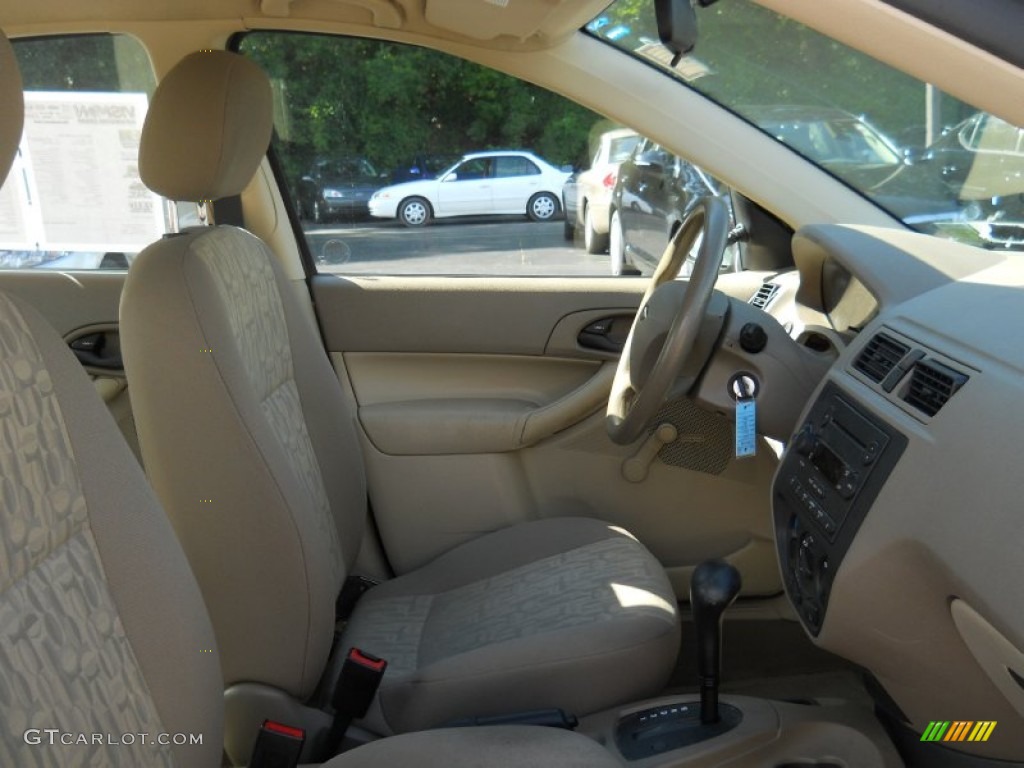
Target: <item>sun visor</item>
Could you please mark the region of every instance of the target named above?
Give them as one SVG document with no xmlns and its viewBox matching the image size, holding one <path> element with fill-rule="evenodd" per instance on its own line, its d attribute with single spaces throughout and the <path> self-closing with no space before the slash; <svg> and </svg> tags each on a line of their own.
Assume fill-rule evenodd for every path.
<svg viewBox="0 0 1024 768">
<path fill-rule="evenodd" d="M 550 38 L 560 37 L 579 27 L 602 9 L 607 2 L 587 4 L 569 3 L 564 0 L 461 0 L 455 3 L 448 0 L 427 0 L 425 6 L 425 19 L 431 25 L 475 39 L 485 41 L 507 36 L 523 41 L 538 35 Z"/>
</svg>

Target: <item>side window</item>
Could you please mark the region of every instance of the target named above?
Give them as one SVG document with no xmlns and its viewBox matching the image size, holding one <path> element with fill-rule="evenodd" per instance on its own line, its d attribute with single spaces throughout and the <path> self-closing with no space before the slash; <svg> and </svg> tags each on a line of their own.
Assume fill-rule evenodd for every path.
<svg viewBox="0 0 1024 768">
<path fill-rule="evenodd" d="M 611 141 L 609 147 L 609 155 L 608 162 L 615 163 L 620 163 L 630 156 L 633 149 L 639 141 L 639 136 L 630 136 L 632 137 L 616 138 Z"/>
<path fill-rule="evenodd" d="M 464 161 L 454 169 L 455 180 L 462 181 L 474 181 L 490 178 L 491 160 L 484 158 L 475 158 Z"/>
<path fill-rule="evenodd" d="M 660 145 L 656 144 L 652 144 L 649 151 L 655 160 L 666 170 L 670 170 L 674 161 L 673 156 L 664 148 Z"/>
<path fill-rule="evenodd" d="M 495 177 L 500 178 L 518 177 L 527 176 L 538 175 L 542 172 L 536 165 L 527 158 L 519 156 L 503 156 L 495 159 Z"/>
<path fill-rule="evenodd" d="M 141 129 L 155 80 L 147 53 L 136 39 L 126 35 L 86 35 L 15 40 L 14 47 L 24 80 L 25 125 L 15 166 L 0 192 L 0 268 L 125 269 L 136 253 L 176 225 L 179 209 L 148 190 L 138 177 L 137 156 Z"/>
<path fill-rule="evenodd" d="M 639 142 L 635 146 L 629 156 L 628 159 L 631 164 L 635 164 L 636 160 L 646 152 L 648 151 L 652 143 L 649 139 L 641 138 Z"/>
<path fill-rule="evenodd" d="M 658 162 L 666 179 L 672 175 L 671 154 L 565 98 L 493 70 L 439 52 L 390 42 L 334 36 L 258 31 L 242 37 L 238 49 L 268 71 L 275 91 L 275 151 L 283 177 L 279 180 L 282 191 L 289 194 L 317 269 L 341 274 L 448 275 L 591 275 L 652 274 L 677 217 L 686 215 L 695 194 L 707 194 L 707 185 L 691 185 L 673 192 L 668 184 L 644 184 L 621 192 L 618 170 L 635 144 L 659 151 Z M 344 162 L 375 172 L 312 173 L 310 169 Z M 650 197 L 664 190 L 672 192 L 670 205 Z M 637 216 L 638 211 L 656 211 L 665 221 Z"/>
<path fill-rule="evenodd" d="M 441 52 L 391 42 L 335 36 L 256 31 L 241 38 L 237 49 L 260 64 L 270 76 L 275 92 L 275 152 L 281 172 L 280 187 L 290 198 L 318 270 L 344 274 L 457 275 L 611 275 L 609 252 L 588 253 L 575 226 L 575 210 L 566 211 L 567 182 L 581 159 L 592 157 L 593 139 L 606 129 L 607 121 L 583 107 L 537 86 Z M 363 158 L 378 172 L 374 178 L 344 179 L 331 184 L 308 173 L 314 163 L 345 157 Z M 496 185 L 472 183 L 481 179 L 509 179 Z"/>
</svg>

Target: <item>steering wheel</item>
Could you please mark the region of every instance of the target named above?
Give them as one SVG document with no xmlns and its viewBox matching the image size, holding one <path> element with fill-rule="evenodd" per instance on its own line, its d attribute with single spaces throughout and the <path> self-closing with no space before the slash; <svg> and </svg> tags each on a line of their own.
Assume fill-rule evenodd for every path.
<svg viewBox="0 0 1024 768">
<path fill-rule="evenodd" d="M 725 201 L 716 197 L 705 197 L 700 199 L 668 244 L 642 300 L 619 359 L 607 407 L 605 424 L 610 439 L 617 444 L 628 444 L 639 438 L 673 389 L 685 391 L 691 387 L 710 356 L 713 344 L 702 350 L 698 342 L 728 243 L 729 215 Z M 702 236 L 689 282 L 675 280 L 695 243 Z"/>
</svg>

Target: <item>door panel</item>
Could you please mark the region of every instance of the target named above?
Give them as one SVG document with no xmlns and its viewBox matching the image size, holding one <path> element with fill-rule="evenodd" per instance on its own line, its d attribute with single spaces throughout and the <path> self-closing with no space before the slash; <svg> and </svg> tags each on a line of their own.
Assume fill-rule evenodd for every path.
<svg viewBox="0 0 1024 768">
<path fill-rule="evenodd" d="M 112 345 L 116 338 L 120 297 L 126 272 L 81 272 L 69 273 L 36 269 L 20 271 L 0 271 L 0 290 L 19 297 L 34 307 L 69 344 L 84 337 L 104 334 Z M 101 367 L 84 366 L 99 394 L 106 403 L 136 457 L 140 456 L 134 420 L 123 369 L 106 367 L 105 354 L 100 356 Z"/>
<path fill-rule="evenodd" d="M 513 213 L 525 213 L 528 201 L 532 195 L 540 190 L 543 177 L 539 168 L 527 158 L 516 155 L 496 157 L 493 164 L 494 187 L 493 193 L 494 212 Z"/>
<path fill-rule="evenodd" d="M 593 515 L 636 534 L 665 564 L 680 597 L 686 596 L 691 568 L 706 557 L 726 556 L 742 568 L 746 594 L 776 594 L 780 589 L 769 521 L 769 484 L 778 459 L 765 443 L 754 460 L 732 460 L 732 424 L 685 401 L 667 406 L 658 422 L 672 422 L 680 438 L 644 459 L 642 442 L 622 447 L 608 441 L 602 420 L 615 354 L 582 347 L 575 341 L 582 330 L 601 318 L 633 315 L 647 281 L 640 279 L 421 278 L 343 278 L 324 274 L 313 279 L 313 293 L 328 348 L 342 384 L 359 415 L 372 504 L 386 551 L 396 571 L 407 572 L 461 542 L 515 522 L 560 515 Z M 747 298 L 761 281 L 754 275 L 723 279 L 727 291 Z M 535 434 L 528 430 L 529 416 L 554 413 Z"/>
<path fill-rule="evenodd" d="M 541 174 L 535 175 L 498 178 L 493 180 L 492 194 L 494 212 L 512 214 L 526 212 L 528 199 L 541 188 Z"/>
<path fill-rule="evenodd" d="M 564 428 L 601 406 L 606 395 L 599 382 L 611 380 L 611 375 L 596 376 L 600 364 L 579 360 L 548 358 L 518 358 L 510 356 L 351 353 L 346 356 L 346 365 L 360 408 L 360 419 L 369 441 L 379 450 L 390 455 L 472 454 L 511 451 L 530 446 Z M 598 386 L 586 386 L 591 379 L 598 380 Z"/>
<path fill-rule="evenodd" d="M 42 314 L 63 338 L 71 337 L 80 329 L 103 324 L 116 327 L 120 297 L 126 275 L 126 272 L 63 272 L 36 269 L 19 271 L 0 271 L 0 290 L 20 297 Z"/>
<path fill-rule="evenodd" d="M 577 311 L 603 309 L 634 313 L 648 281 L 641 279 L 599 277 L 566 279 L 532 278 L 414 276 L 408 278 L 360 277 L 322 274 L 313 278 L 313 295 L 328 350 L 342 352 L 409 352 L 544 355 L 553 329 L 563 317 Z M 579 348 L 566 356 L 594 359 L 592 354 Z"/>
<path fill-rule="evenodd" d="M 458 179 L 444 181 L 438 185 L 438 209 L 437 214 L 441 216 L 464 215 L 488 213 L 492 210 L 492 181 L 488 179 Z"/>
</svg>

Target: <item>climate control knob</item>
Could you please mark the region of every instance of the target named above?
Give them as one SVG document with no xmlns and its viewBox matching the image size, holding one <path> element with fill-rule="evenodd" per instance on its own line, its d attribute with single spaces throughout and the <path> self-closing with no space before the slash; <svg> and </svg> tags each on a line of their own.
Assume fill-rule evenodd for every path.
<svg viewBox="0 0 1024 768">
<path fill-rule="evenodd" d="M 817 443 L 817 434 L 814 428 L 808 423 L 800 430 L 795 439 L 794 446 L 797 452 L 804 456 L 810 456 L 814 449 Z"/>
</svg>

